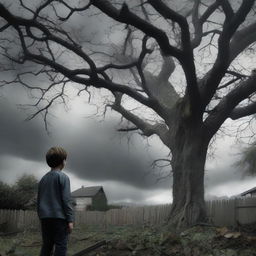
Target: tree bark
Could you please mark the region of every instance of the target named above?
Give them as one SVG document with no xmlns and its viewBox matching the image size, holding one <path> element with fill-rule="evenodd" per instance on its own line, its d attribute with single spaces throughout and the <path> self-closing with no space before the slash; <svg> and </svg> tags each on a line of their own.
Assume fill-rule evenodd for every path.
<svg viewBox="0 0 256 256">
<path fill-rule="evenodd" d="M 170 225 L 179 229 L 189 227 L 201 223 L 207 222 L 206 210 L 204 198 L 204 177 L 206 156 L 209 140 L 204 134 L 203 130 L 203 126 L 201 122 L 198 126 L 194 121 L 189 122 L 192 124 L 180 125 L 177 127 L 177 132 L 173 133 L 174 141 L 172 152 L 173 189 L 173 202 L 168 221 Z"/>
</svg>

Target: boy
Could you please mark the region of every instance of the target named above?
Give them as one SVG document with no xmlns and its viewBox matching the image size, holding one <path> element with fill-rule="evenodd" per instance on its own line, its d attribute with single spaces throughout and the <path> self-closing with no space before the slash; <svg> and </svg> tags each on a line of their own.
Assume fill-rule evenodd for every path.
<svg viewBox="0 0 256 256">
<path fill-rule="evenodd" d="M 51 147 L 46 155 L 46 162 L 51 168 L 51 170 L 43 176 L 39 183 L 38 189 L 37 210 L 41 223 L 42 238 L 43 242 L 41 250 L 40 256 L 51 256 L 54 245 L 55 247 L 54 256 L 66 256 L 68 235 L 73 229 L 73 215 L 72 202 L 70 190 L 70 181 L 67 175 L 60 171 L 65 167 L 67 156 L 66 151 L 60 147 Z"/>
</svg>

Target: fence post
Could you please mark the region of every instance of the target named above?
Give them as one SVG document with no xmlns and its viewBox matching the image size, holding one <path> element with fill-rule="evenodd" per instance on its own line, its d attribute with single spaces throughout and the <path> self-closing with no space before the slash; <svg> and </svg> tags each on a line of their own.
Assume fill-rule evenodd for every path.
<svg viewBox="0 0 256 256">
<path fill-rule="evenodd" d="M 237 222 L 237 198 L 235 198 L 234 201 L 234 227 L 236 228 L 238 223 Z"/>
</svg>

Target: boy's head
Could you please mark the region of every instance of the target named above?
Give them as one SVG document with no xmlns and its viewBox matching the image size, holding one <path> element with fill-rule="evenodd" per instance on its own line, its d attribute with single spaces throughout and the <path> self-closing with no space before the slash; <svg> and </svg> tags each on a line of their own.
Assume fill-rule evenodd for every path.
<svg viewBox="0 0 256 256">
<path fill-rule="evenodd" d="M 51 147 L 46 154 L 46 161 L 48 165 L 52 168 L 60 167 L 62 169 L 64 168 L 65 162 L 64 162 L 67 158 L 67 153 L 63 148 L 59 147 Z"/>
</svg>

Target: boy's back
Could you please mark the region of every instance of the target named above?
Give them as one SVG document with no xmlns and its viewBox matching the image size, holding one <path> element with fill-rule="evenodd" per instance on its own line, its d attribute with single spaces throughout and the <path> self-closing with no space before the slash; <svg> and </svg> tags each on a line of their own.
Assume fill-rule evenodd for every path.
<svg viewBox="0 0 256 256">
<path fill-rule="evenodd" d="M 68 222 L 72 220 L 72 214 L 73 212 L 72 207 L 72 203 L 70 193 L 70 182 L 68 176 L 62 172 L 58 171 L 50 171 L 43 176 L 39 183 L 38 192 L 38 214 L 40 219 L 45 218 L 57 218 L 66 219 Z"/>
</svg>

